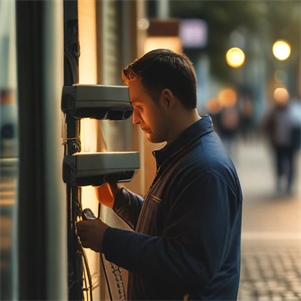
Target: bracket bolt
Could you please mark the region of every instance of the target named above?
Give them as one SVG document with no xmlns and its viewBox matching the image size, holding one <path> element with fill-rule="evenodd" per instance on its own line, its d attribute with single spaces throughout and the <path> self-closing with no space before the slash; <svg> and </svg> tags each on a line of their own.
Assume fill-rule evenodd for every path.
<svg viewBox="0 0 301 301">
<path fill-rule="evenodd" d="M 76 143 L 74 143 L 76 142 L 72 143 L 72 147 L 73 151 L 78 152 L 80 151 L 80 146 Z"/>
</svg>

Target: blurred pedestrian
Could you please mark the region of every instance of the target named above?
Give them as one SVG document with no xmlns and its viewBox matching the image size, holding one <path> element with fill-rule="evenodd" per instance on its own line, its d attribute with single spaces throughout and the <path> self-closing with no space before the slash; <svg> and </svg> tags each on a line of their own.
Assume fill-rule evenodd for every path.
<svg viewBox="0 0 301 301">
<path fill-rule="evenodd" d="M 295 129 L 296 129 L 294 120 L 292 116 L 292 111 L 289 102 L 289 95 L 286 89 L 282 88 L 275 89 L 274 98 L 275 102 L 273 108 L 268 113 L 263 122 L 263 128 L 269 139 L 273 150 L 275 158 L 274 157 L 276 176 L 276 189 L 278 193 L 284 193 L 291 194 L 293 193 L 294 171 L 294 160 L 296 148 Z"/>
<path fill-rule="evenodd" d="M 244 95 L 242 100 L 240 104 L 241 117 L 240 118 L 240 129 L 242 136 L 245 141 L 251 140 L 253 137 L 253 131 L 254 127 L 253 122 L 253 116 L 254 112 L 253 101 L 252 101 L 250 96 L 248 95 Z"/>
<path fill-rule="evenodd" d="M 300 149 L 301 145 L 301 101 L 300 97 L 296 97 L 291 100 L 289 104 L 289 112 L 291 120 L 293 126 L 292 131 L 292 138 L 293 148 L 296 150 Z"/>
<path fill-rule="evenodd" d="M 216 120 L 215 118 L 218 133 L 226 149 L 233 159 L 234 155 L 234 151 L 233 142 L 235 137 L 238 132 L 240 123 L 240 115 L 237 106 L 226 106 L 228 107 L 223 107 L 223 108 L 216 116 Z"/>
</svg>

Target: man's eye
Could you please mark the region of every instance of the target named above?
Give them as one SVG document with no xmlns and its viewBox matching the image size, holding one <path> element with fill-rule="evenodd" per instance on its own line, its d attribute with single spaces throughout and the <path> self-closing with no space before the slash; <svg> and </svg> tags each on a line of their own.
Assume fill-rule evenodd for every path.
<svg viewBox="0 0 301 301">
<path fill-rule="evenodd" d="M 140 110 L 143 110 L 143 107 L 141 106 L 136 107 Z"/>
</svg>

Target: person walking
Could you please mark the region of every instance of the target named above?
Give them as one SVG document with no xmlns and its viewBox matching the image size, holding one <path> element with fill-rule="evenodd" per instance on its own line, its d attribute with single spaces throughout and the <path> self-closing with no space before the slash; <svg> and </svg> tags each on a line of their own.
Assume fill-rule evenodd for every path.
<svg viewBox="0 0 301 301">
<path fill-rule="evenodd" d="M 295 126 L 295 120 L 292 115 L 297 112 L 291 108 L 289 101 L 289 95 L 286 89 L 282 88 L 275 89 L 274 98 L 274 105 L 265 117 L 263 124 L 263 128 L 270 142 L 270 144 L 274 154 L 274 161 L 276 180 L 276 192 L 282 194 L 293 194 L 294 171 L 294 160 L 296 148 L 296 143 L 301 143 L 295 140 L 298 139 L 298 133 L 296 137 L 295 131 L 298 127 Z M 300 136 L 300 124 L 299 126 L 299 134 Z"/>
</svg>

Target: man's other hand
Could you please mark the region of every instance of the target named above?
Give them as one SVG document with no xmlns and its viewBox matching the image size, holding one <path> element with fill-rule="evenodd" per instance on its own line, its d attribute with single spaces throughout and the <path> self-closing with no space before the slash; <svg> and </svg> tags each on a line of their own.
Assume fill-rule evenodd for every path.
<svg viewBox="0 0 301 301">
<path fill-rule="evenodd" d="M 102 248 L 102 243 L 105 231 L 109 228 L 109 226 L 98 219 L 94 220 L 87 220 L 81 221 L 77 223 L 77 231 L 81 241 L 83 247 L 92 249 L 93 251 L 97 252 L 101 252 Z"/>
<path fill-rule="evenodd" d="M 117 183 L 106 183 L 101 186 L 97 187 L 95 187 L 96 191 L 96 195 L 99 202 L 104 205 L 110 208 L 113 208 L 115 197 L 118 192 L 120 189 L 119 187 L 118 189 Z"/>
</svg>

